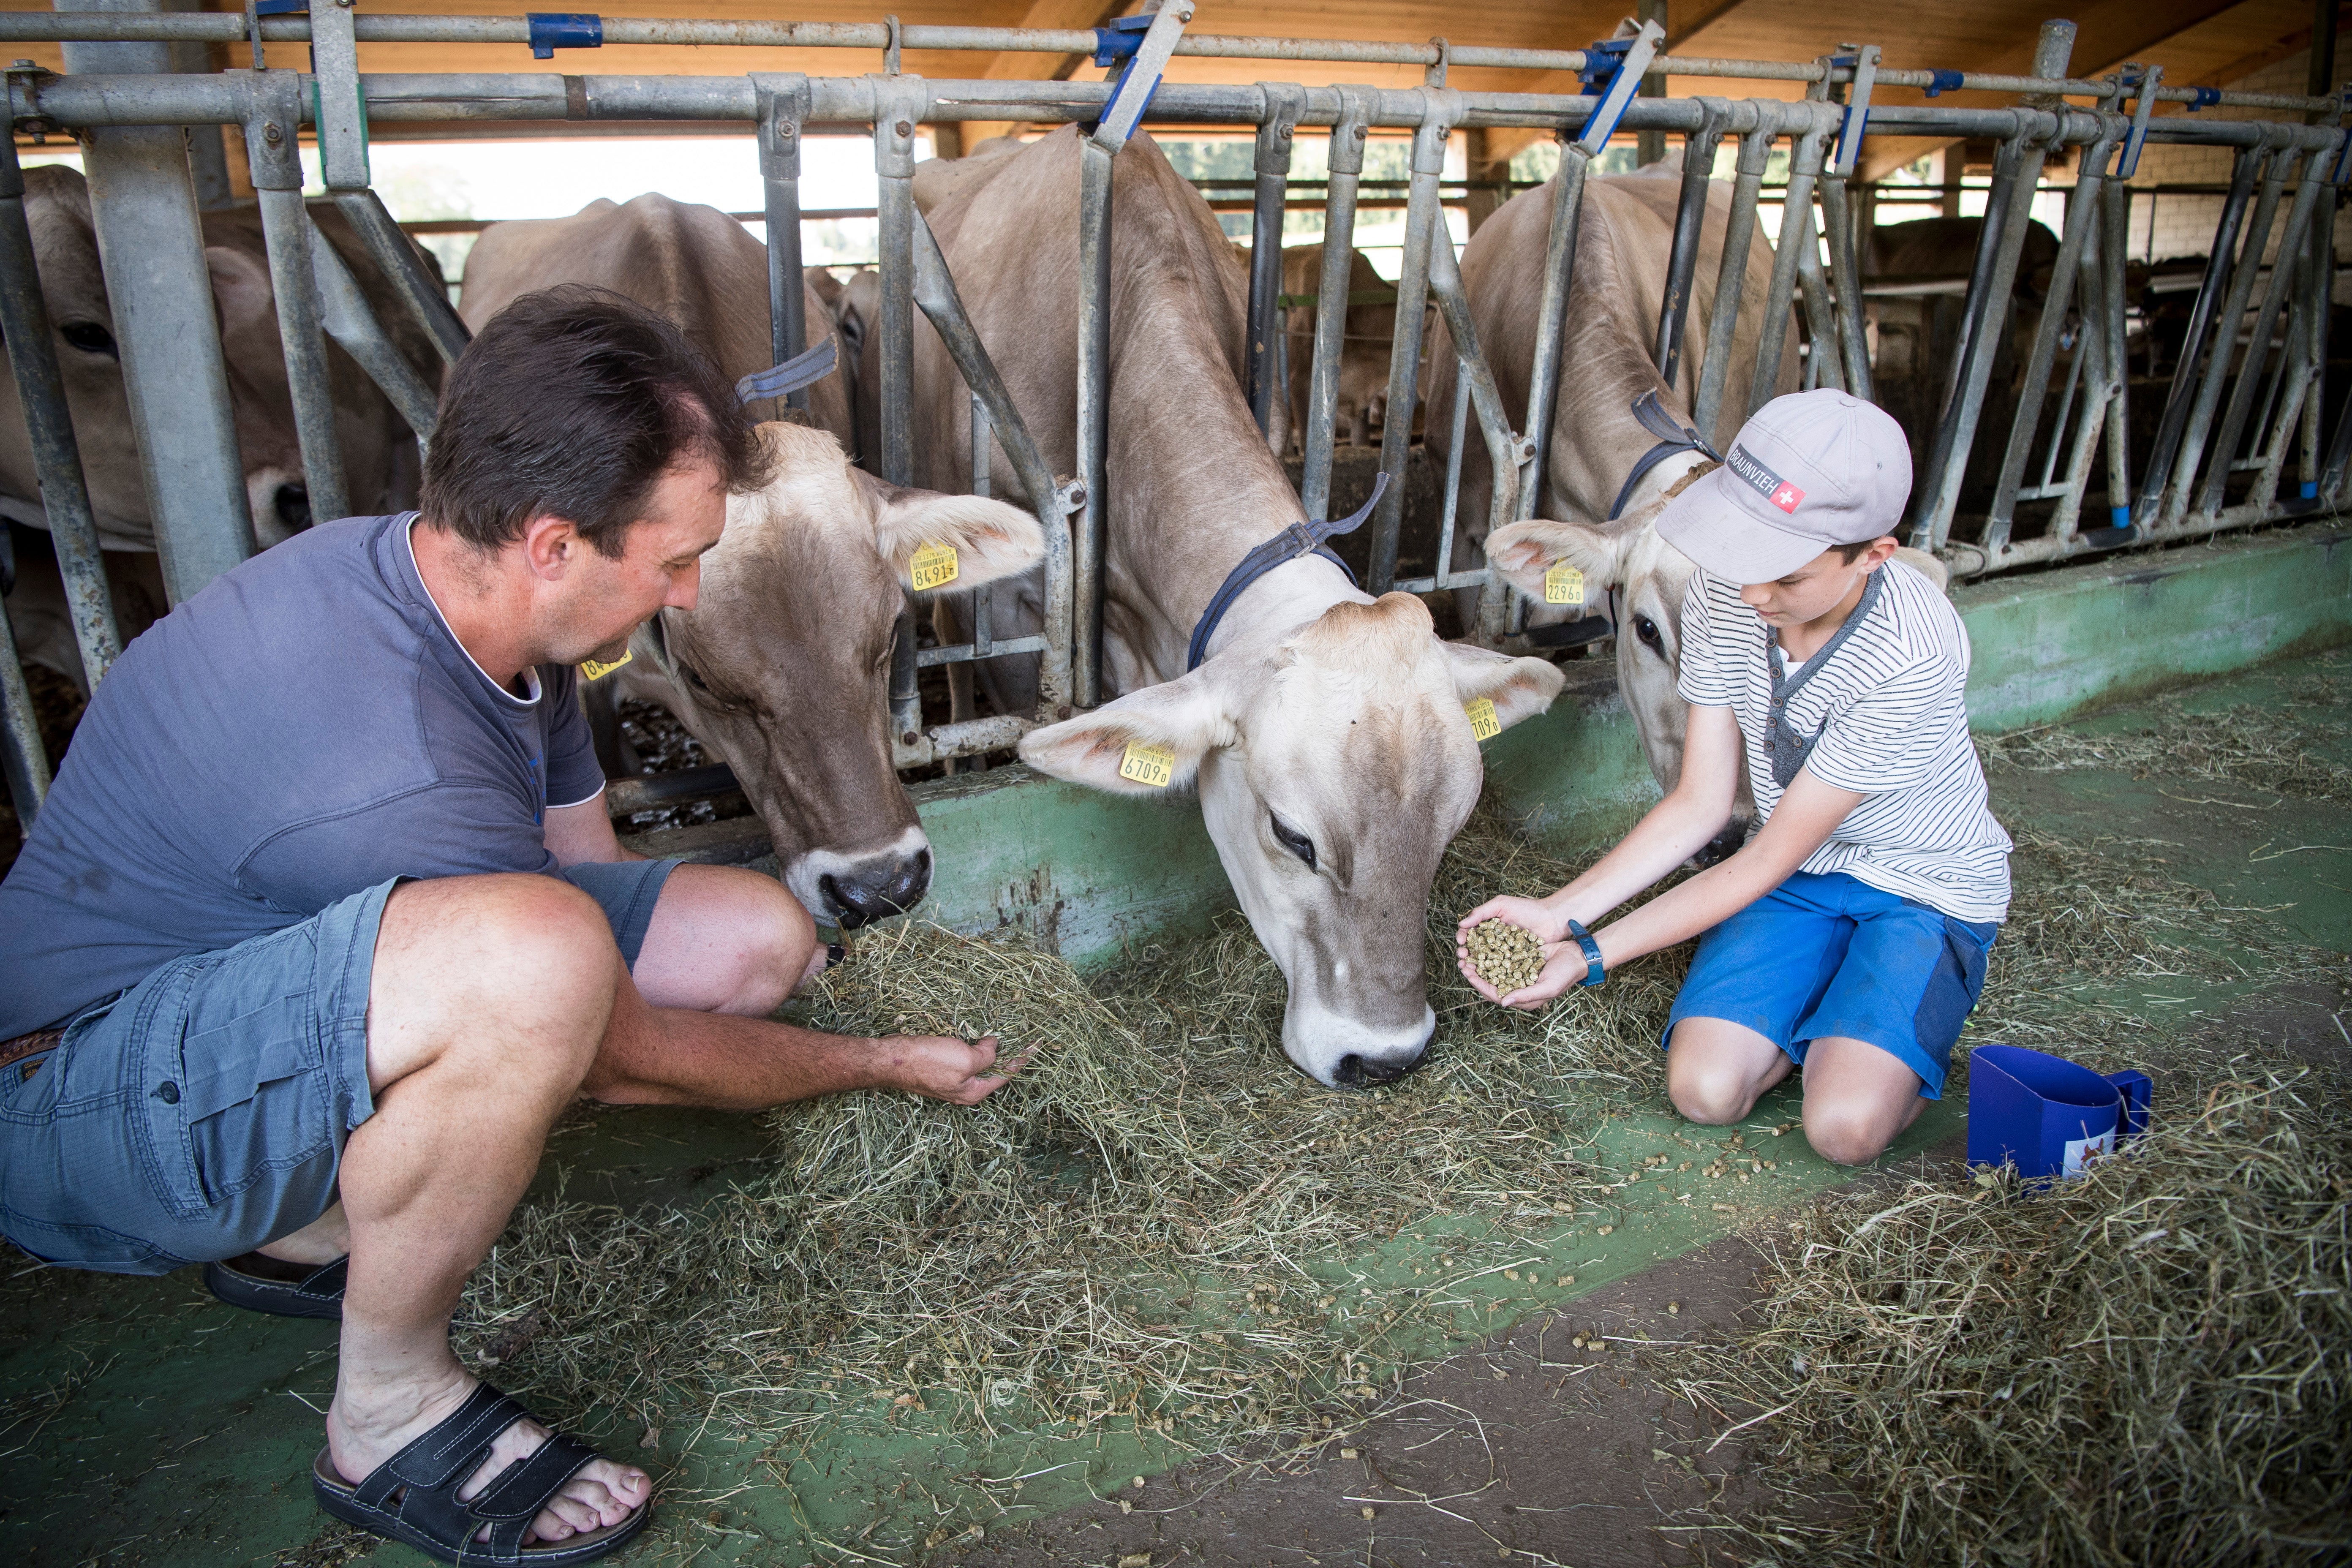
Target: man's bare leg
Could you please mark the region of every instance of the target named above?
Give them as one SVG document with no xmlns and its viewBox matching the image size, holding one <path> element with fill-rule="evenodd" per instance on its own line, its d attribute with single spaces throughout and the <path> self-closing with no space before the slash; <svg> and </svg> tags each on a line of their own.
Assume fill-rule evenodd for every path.
<svg viewBox="0 0 2352 1568">
<path fill-rule="evenodd" d="M 1811 1042 L 1804 1068 L 1804 1129 L 1810 1143 L 1822 1157 L 1842 1164 L 1863 1164 L 1875 1158 L 1919 1116 L 1926 1103 L 1920 1077 L 1890 1052 L 1862 1040 L 1830 1036 Z"/>
<path fill-rule="evenodd" d="M 446 1325 L 467 1277 L 502 1229 L 537 1166 L 546 1133 L 594 1060 L 625 975 L 604 915 L 591 898 L 551 878 L 526 875 L 470 877 L 402 885 L 388 900 L 377 941 L 369 1008 L 368 1071 L 376 1110 L 348 1141 L 339 1179 L 352 1241 L 337 1388 L 327 1423 L 331 1458 L 344 1479 L 357 1482 L 458 1407 L 477 1384 L 448 1349 Z M 645 1472 L 599 1458 L 579 1472 L 533 1523 L 547 1541 L 619 1522 L 651 1494 Z M 488 1460 L 461 1492 L 468 1495 L 544 1440 L 544 1428 L 520 1421 L 495 1439 Z"/>
<path fill-rule="evenodd" d="M 666 883 L 631 978 L 619 986 L 611 1029 L 582 1090 L 592 1098 L 614 1103 L 665 1103 L 748 1110 L 856 1089 L 896 1089 L 962 1104 L 973 1104 L 1002 1085 L 1024 1057 L 999 1066 L 995 1038 L 967 1042 L 949 1037 L 905 1037 L 869 1040 L 827 1035 L 765 1018 L 798 985 L 823 968 L 824 951 L 805 910 L 776 879 L 736 868 L 682 865 Z"/>
<path fill-rule="evenodd" d="M 1678 1111 L 1689 1121 L 1708 1126 L 1733 1123 L 1748 1114 L 1763 1092 L 1783 1079 L 1794 1066 L 1785 1053 L 1761 1034 L 1728 1020 L 1690 1016 L 1677 1023 L 1668 1042 L 1668 1092 Z"/>
</svg>

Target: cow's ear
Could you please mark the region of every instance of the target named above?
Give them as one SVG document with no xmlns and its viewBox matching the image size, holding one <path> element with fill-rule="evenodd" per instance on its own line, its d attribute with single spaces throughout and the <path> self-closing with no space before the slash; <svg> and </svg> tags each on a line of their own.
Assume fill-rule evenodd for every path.
<svg viewBox="0 0 2352 1568">
<path fill-rule="evenodd" d="M 1564 674 L 1549 661 L 1532 658 L 1512 658 L 1466 644 L 1448 642 L 1443 645 L 1452 666 L 1456 694 L 1465 706 L 1482 698 L 1493 702 L 1496 718 L 1504 728 L 1546 710 L 1564 686 Z"/>
<path fill-rule="evenodd" d="M 1615 585 L 1622 579 L 1621 552 L 1634 530 L 1610 530 L 1583 523 L 1535 519 L 1512 522 L 1490 534 L 1486 542 L 1487 561 L 1514 586 L 1539 603 L 1545 600 L 1545 574 L 1555 565 L 1565 564 L 1584 573 L 1588 593 Z"/>
<path fill-rule="evenodd" d="M 877 546 L 902 582 L 922 589 L 975 586 L 1027 572 L 1045 559 L 1041 527 L 1034 515 L 993 499 L 889 486 L 853 468 L 852 472 L 869 494 L 875 519 Z M 917 567 L 922 568 L 924 581 L 917 581 Z M 940 579 L 950 564 L 953 574 Z"/>
<path fill-rule="evenodd" d="M 1213 748 L 1231 745 L 1238 736 L 1210 670 L 1202 669 L 1121 698 L 1088 714 L 1031 731 L 1018 744 L 1021 760 L 1048 775 L 1115 794 L 1160 795 L 1191 786 L 1203 756 Z"/>
</svg>

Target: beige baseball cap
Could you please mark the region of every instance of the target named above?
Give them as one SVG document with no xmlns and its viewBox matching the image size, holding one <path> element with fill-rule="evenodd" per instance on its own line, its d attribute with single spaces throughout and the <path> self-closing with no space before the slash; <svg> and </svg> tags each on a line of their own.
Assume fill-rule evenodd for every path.
<svg viewBox="0 0 2352 1568">
<path fill-rule="evenodd" d="M 1699 479 L 1666 505 L 1656 521 L 1660 535 L 1715 577 L 1743 585 L 1774 581 L 1805 565 L 1830 547 L 1874 540 L 1897 530 L 1910 494 L 1914 471 L 1908 441 L 1900 425 L 1880 407 L 1843 391 L 1826 388 L 1774 398 L 1743 425 L 1720 467 Z"/>
</svg>

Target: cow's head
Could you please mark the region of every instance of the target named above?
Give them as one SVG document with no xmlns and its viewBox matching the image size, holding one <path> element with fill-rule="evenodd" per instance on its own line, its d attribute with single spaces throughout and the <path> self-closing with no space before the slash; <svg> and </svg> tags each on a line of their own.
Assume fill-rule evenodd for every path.
<svg viewBox="0 0 2352 1568">
<path fill-rule="evenodd" d="M 153 531 L 124 384 L 117 331 L 100 260 L 87 187 L 81 174 L 55 164 L 26 170 L 26 216 L 32 235 L 59 365 L 92 505 L 106 544 L 128 548 L 152 548 Z M 267 546 L 310 522 L 267 264 L 256 228 L 249 246 L 241 237 L 215 236 L 213 219 L 224 215 L 207 215 L 207 239 L 235 237 L 236 243 L 207 243 L 208 260 L 256 543 Z M 39 489 L 14 380 L 0 382 L 0 492 L 37 520 Z M 362 502 L 374 499 L 355 486 L 354 495 Z"/>
<path fill-rule="evenodd" d="M 1116 793 L 1152 796 L 1197 783 L 1204 820 L 1246 914 L 1289 981 L 1283 1041 L 1290 1060 L 1323 1084 L 1362 1086 L 1397 1077 L 1421 1062 L 1434 1024 L 1425 995 L 1425 907 L 1440 858 L 1477 800 L 1484 771 L 1465 705 L 1485 698 L 1504 727 L 1545 710 L 1563 682 L 1554 666 L 1436 640 L 1428 610 L 1412 595 L 1392 593 L 1374 604 L 1339 603 L 1269 650 L 1227 649 L 1181 678 L 1127 695 L 1089 714 L 1031 732 L 1020 746 L 1024 761 L 1049 774 Z M 1130 745 L 1165 752 L 1172 777 L 1164 788 L 1122 775 Z"/>
<path fill-rule="evenodd" d="M 957 552 L 956 589 L 972 587 L 1031 569 L 1043 560 L 1043 537 L 1034 516 L 989 499 L 891 487 L 852 467 L 832 434 L 777 422 L 760 426 L 776 467 L 763 489 L 731 498 L 722 542 L 704 557 L 698 597 L 692 611 L 667 610 L 635 634 L 632 650 L 664 679 L 651 690 L 640 677 L 631 687 L 657 698 L 731 765 L 772 835 L 788 888 L 819 921 L 849 928 L 904 911 L 925 896 L 931 875 L 930 847 L 894 769 L 887 723 L 887 691 L 895 626 L 917 551 L 940 545 Z"/>
</svg>

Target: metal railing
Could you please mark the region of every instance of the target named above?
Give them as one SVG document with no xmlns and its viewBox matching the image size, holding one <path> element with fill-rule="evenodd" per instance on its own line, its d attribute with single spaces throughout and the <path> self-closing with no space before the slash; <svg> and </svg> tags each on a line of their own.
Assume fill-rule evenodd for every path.
<svg viewBox="0 0 2352 1568">
<path fill-rule="evenodd" d="M 1587 179 L 1612 137 L 1629 131 L 1680 134 L 1686 156 L 1654 356 L 1675 385 L 1717 145 L 1737 139 L 1728 222 L 1692 411 L 1706 432 L 1731 398 L 1751 409 L 1768 397 L 1801 296 L 1811 382 L 1874 394 L 1852 177 L 1865 137 L 1927 135 L 1999 143 L 1932 454 L 1916 487 L 1912 538 L 1973 573 L 2260 521 L 2338 500 L 2352 457 L 2352 417 L 2320 431 L 2332 216 L 2347 163 L 2339 99 L 2162 87 L 2156 74 L 2066 77 L 2072 24 L 2046 24 L 2032 76 L 1879 69 L 1874 49 L 1797 63 L 1681 58 L 1658 53 L 1658 29 L 1611 49 L 1540 51 L 1186 35 L 1190 0 L 1166 0 L 1141 33 L 603 18 L 600 42 L 881 49 L 883 75 L 624 76 L 358 72 L 359 41 L 583 45 L 583 30 L 550 35 L 546 18 L 370 16 L 335 5 L 304 17 L 71 12 L 0 15 L 0 41 L 67 41 L 69 75 L 19 67 L 5 77 L 13 125 L 81 136 L 164 573 L 175 602 L 253 550 L 217 342 L 188 326 L 213 319 L 179 127 L 240 126 L 264 226 L 303 465 L 322 513 L 341 500 L 323 347 L 331 336 L 373 377 L 425 442 L 431 439 L 432 392 L 399 355 L 301 202 L 297 136 L 316 132 L 328 193 L 444 358 L 455 359 L 466 331 L 367 181 L 367 124 L 731 121 L 757 130 L 770 256 L 772 345 L 779 362 L 803 348 L 799 143 L 817 127 L 871 130 L 878 182 L 880 471 L 896 484 L 912 481 L 913 313 L 932 322 L 971 394 L 975 489 L 986 492 L 992 437 L 1045 527 L 1043 629 L 1003 637 L 980 594 L 968 642 L 926 648 L 903 616 L 888 698 L 895 758 L 908 767 L 1008 746 L 1027 728 L 1100 701 L 1111 160 L 1139 123 L 1255 129 L 1248 396 L 1263 427 L 1283 396 L 1280 246 L 1296 137 L 1328 134 L 1322 255 L 1300 446 L 1306 512 L 1325 516 L 1330 498 L 1336 400 L 1365 142 L 1375 129 L 1412 137 L 1381 466 L 1391 482 L 1371 522 L 1370 591 L 1491 587 L 1485 568 L 1453 569 L 1462 457 L 1472 416 L 1494 473 L 1488 525 L 1512 521 L 1542 496 Z M 917 126 L 977 121 L 1083 123 L 1076 475 L 1052 473 L 974 330 L 911 190 Z M 1486 361 L 1443 208 L 1444 149 L 1456 130 L 1547 129 L 1562 144 L 1526 409 L 1507 408 Z M 2144 141 L 2230 147 L 2238 162 L 2155 446 L 2134 489 L 2126 417 L 2125 183 Z M 86 668 L 100 674 L 118 646 L 40 295 L 13 150 L 0 163 L 0 319 L 25 405 Z M 2064 235 L 1978 537 L 1952 537 L 2045 159 L 2073 150 L 2079 160 Z M 1397 580 L 1406 464 L 1423 344 L 1424 298 L 1443 318 L 1459 366 L 1437 559 L 1429 577 Z M 1035 712 L 925 727 L 916 689 L 921 667 L 1034 653 L 1041 698 Z M 1090 53 L 1131 60 L 1117 82 L 923 79 L 897 68 L 907 49 Z M 1176 56 L 1423 66 L 1423 87 L 1181 84 L 1160 79 Z M 1755 375 L 1733 386 L 1729 354 L 1760 205 L 1783 206 Z M 47 773 L 12 647 L 0 649 L 8 783 L 28 818 Z M 1464 91 L 1445 85 L 1450 66 L 1595 72 L 1584 95 Z M 1636 98 L 1641 78 L 1660 75 L 1806 83 L 1803 99 Z M 165 42 L 249 46 L 256 68 L 173 76 Z M 1885 85 L 2018 96 L 2006 107 L 1870 102 Z M 2326 125 L 2149 114 L 2157 102 L 2301 113 Z M 1492 646 L 1508 635 L 1514 596 L 1485 592 L 1475 637 Z M 2104 529 L 2077 527 L 2102 447 L 2113 514 Z M 266 68 L 265 47 L 308 42 L 311 72 Z M 2013 538 L 2020 505 L 2055 502 L 2042 534 Z M 2276 500 L 2285 464 L 2300 454 L 2300 494 Z M 1763 176 L 1785 146 L 1789 176 L 1768 196 Z M 2276 226 L 2278 263 L 2259 267 Z"/>
</svg>

